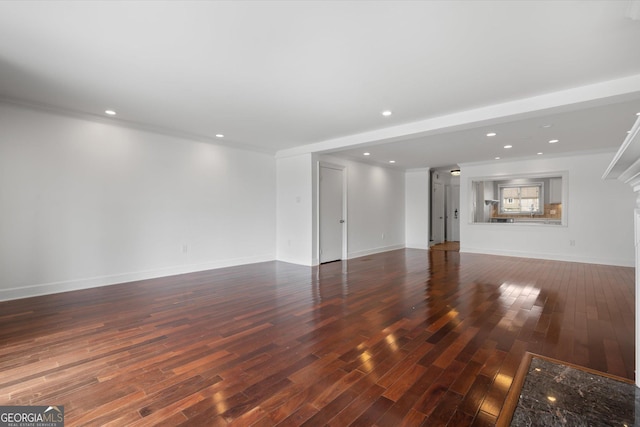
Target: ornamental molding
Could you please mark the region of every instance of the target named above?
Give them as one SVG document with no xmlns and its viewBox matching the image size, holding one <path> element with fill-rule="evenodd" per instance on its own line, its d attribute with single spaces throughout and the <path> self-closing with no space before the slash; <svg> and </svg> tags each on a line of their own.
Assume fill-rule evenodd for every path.
<svg viewBox="0 0 640 427">
<path fill-rule="evenodd" d="M 628 184 L 633 188 L 634 192 L 640 192 L 640 116 L 639 116 L 630 132 L 625 139 L 622 145 L 614 157 L 603 176 L 602 179 L 616 179 Z"/>
</svg>

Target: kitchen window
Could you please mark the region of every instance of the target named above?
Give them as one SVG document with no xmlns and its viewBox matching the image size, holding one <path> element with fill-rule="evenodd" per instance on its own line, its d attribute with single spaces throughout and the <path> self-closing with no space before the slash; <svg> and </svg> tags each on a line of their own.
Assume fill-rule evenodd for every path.
<svg viewBox="0 0 640 427">
<path fill-rule="evenodd" d="M 532 175 L 528 174 L 481 177 L 469 180 L 469 196 L 468 203 L 470 203 L 469 222 L 475 224 L 491 223 L 496 224 L 508 224 L 517 223 L 531 225 L 550 225 L 567 226 L 568 172 L 550 172 Z"/>
<path fill-rule="evenodd" d="M 518 185 L 510 184 L 498 186 L 500 197 L 499 199 L 500 213 L 505 214 L 534 214 L 538 215 L 543 213 L 542 209 L 543 205 L 543 183 L 530 183 Z"/>
</svg>

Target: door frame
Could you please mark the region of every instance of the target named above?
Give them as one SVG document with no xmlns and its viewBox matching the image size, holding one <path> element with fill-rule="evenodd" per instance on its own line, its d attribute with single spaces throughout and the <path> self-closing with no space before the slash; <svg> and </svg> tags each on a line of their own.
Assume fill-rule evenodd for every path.
<svg viewBox="0 0 640 427">
<path fill-rule="evenodd" d="M 347 173 L 348 169 L 345 165 L 341 165 L 324 161 L 317 161 L 316 184 L 316 218 L 317 216 L 315 235 L 316 233 L 316 247 L 317 261 L 319 266 L 321 257 L 320 252 L 321 245 L 320 238 L 320 225 L 321 221 L 320 206 L 320 171 L 322 167 L 339 170 L 342 172 L 342 177 L 343 181 L 342 186 L 342 217 L 344 220 L 342 232 L 342 253 L 341 260 L 345 260 L 348 259 L 348 225 L 349 223 L 347 214 L 348 210 L 347 201 Z"/>
<path fill-rule="evenodd" d="M 460 229 L 459 225 L 460 213 L 460 184 L 446 184 L 445 189 L 445 241 L 460 241 Z M 454 206 L 455 208 L 457 204 L 458 223 L 456 231 Z M 455 203 L 456 199 L 454 194 L 456 187 L 458 192 L 457 203 Z M 456 236 L 458 240 L 455 240 Z"/>
<path fill-rule="evenodd" d="M 446 187 L 444 182 L 436 181 L 432 179 L 430 190 L 430 199 L 431 203 L 430 210 L 430 245 L 433 241 L 434 244 L 443 243 L 446 238 L 446 197 L 445 193 Z M 442 207 L 441 212 L 436 212 L 437 204 L 435 193 L 436 191 L 436 185 L 441 186 L 442 198 Z M 440 228 L 442 241 L 436 241 L 436 229 L 437 229 L 435 221 L 439 215 L 442 215 L 442 225 Z"/>
</svg>

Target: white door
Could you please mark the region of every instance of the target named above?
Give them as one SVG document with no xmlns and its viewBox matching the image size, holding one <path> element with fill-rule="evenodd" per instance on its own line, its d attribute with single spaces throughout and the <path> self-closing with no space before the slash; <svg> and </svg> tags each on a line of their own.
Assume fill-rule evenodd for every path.
<svg viewBox="0 0 640 427">
<path fill-rule="evenodd" d="M 343 214 L 343 170 L 322 166 L 320 167 L 319 204 L 319 233 L 320 263 L 342 260 L 343 248 L 344 221 Z"/>
<path fill-rule="evenodd" d="M 454 241 L 460 241 L 460 187 L 457 185 L 451 187 L 451 199 L 449 204 L 450 208 L 450 213 L 449 213 L 451 220 L 450 235 L 447 240 Z"/>
<path fill-rule="evenodd" d="M 444 241 L 445 221 L 444 223 L 445 210 L 444 185 L 441 183 L 433 182 L 432 195 L 433 197 L 432 202 L 432 238 L 435 243 L 441 243 Z"/>
</svg>

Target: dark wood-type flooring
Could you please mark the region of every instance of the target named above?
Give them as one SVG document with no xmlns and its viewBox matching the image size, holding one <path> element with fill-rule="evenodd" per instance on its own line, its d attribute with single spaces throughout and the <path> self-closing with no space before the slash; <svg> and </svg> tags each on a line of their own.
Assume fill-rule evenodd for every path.
<svg viewBox="0 0 640 427">
<path fill-rule="evenodd" d="M 529 351 L 627 378 L 634 378 L 634 268 L 502 257 L 445 251 L 399 250 L 313 268 L 270 262 L 0 303 L 0 405 L 64 405 L 67 426 L 183 425 L 294 426 L 494 425 L 524 353 Z"/>
<path fill-rule="evenodd" d="M 460 242 L 458 241 L 445 241 L 445 242 L 433 245 L 428 249 L 433 250 L 456 251 L 460 251 Z"/>
</svg>

